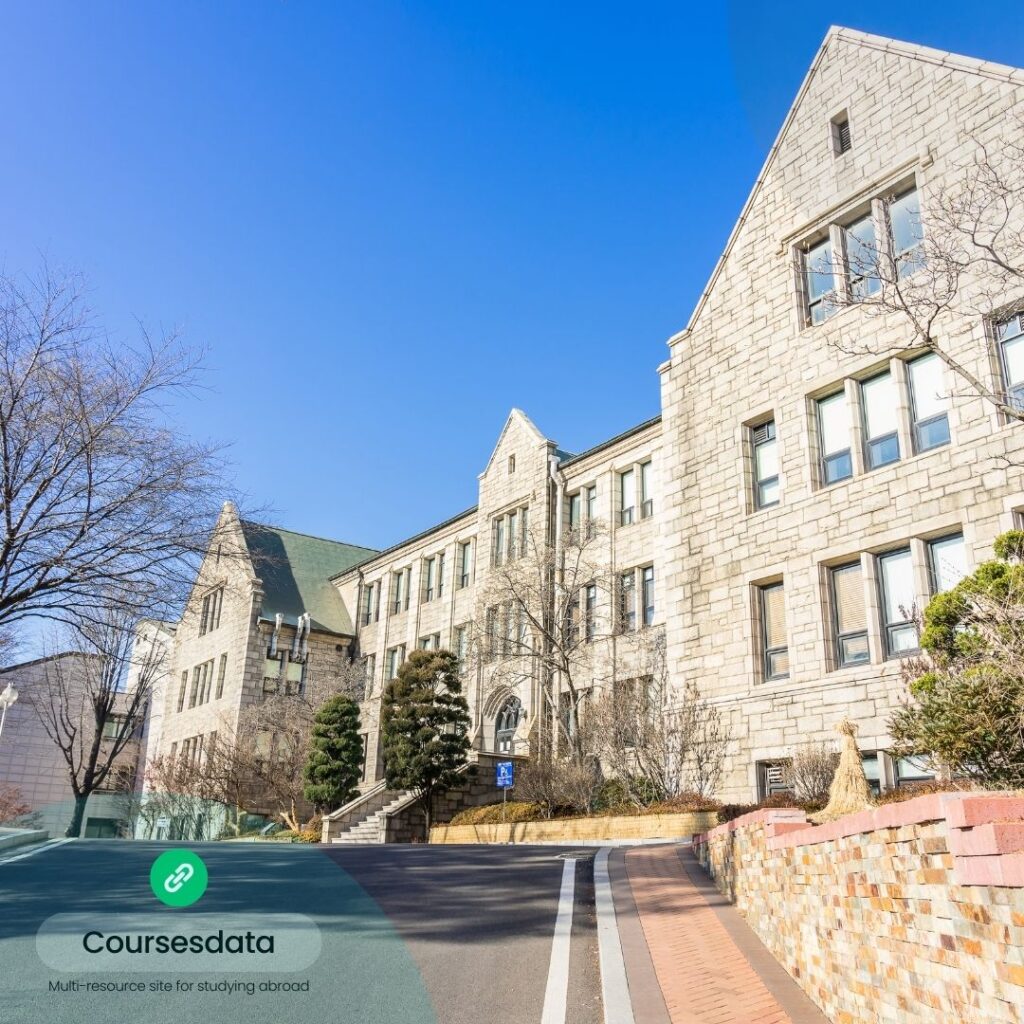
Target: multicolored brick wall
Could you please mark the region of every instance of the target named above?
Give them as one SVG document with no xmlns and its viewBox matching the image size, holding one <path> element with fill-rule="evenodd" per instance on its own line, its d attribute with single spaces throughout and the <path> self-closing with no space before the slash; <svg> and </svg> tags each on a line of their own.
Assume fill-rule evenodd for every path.
<svg viewBox="0 0 1024 1024">
<path fill-rule="evenodd" d="M 998 1024 L 1024 1021 L 1024 798 L 1001 794 L 934 794 L 848 816 L 822 826 L 810 824 L 801 810 L 758 810 L 694 838 L 696 854 L 719 888 L 736 904 L 754 931 L 834 1024 L 955 1024 Z"/>
</svg>

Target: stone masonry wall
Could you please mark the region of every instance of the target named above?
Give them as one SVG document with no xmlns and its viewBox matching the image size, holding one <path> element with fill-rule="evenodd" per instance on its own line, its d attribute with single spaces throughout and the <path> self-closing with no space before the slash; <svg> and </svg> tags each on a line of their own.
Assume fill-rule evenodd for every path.
<svg viewBox="0 0 1024 1024">
<path fill-rule="evenodd" d="M 822 826 L 810 825 L 800 810 L 760 810 L 695 837 L 695 851 L 719 889 L 735 903 L 754 931 L 834 1024 L 893 1022 L 904 1024 L 992 1024 L 1024 1021 L 1024 799 L 1000 794 L 935 794 L 846 817 Z"/>
</svg>

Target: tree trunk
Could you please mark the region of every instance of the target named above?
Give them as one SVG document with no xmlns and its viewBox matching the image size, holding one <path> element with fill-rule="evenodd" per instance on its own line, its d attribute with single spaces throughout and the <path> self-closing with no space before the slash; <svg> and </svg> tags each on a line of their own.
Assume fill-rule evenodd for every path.
<svg viewBox="0 0 1024 1024">
<path fill-rule="evenodd" d="M 86 806 L 88 799 L 88 794 L 85 795 L 76 795 L 74 802 L 74 807 L 71 821 L 64 836 L 72 838 L 80 837 Z"/>
<path fill-rule="evenodd" d="M 432 801 L 432 791 L 425 793 L 423 803 L 425 822 L 425 840 L 429 842 L 432 817 L 431 813 Z"/>
</svg>

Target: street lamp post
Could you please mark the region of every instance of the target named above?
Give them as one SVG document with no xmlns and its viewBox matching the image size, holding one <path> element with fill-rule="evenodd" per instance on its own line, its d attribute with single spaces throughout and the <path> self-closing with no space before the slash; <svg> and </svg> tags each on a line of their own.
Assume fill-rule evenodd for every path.
<svg viewBox="0 0 1024 1024">
<path fill-rule="evenodd" d="M 2 737 L 3 728 L 8 709 L 18 700 L 18 692 L 10 682 L 0 693 L 0 737 Z"/>
</svg>

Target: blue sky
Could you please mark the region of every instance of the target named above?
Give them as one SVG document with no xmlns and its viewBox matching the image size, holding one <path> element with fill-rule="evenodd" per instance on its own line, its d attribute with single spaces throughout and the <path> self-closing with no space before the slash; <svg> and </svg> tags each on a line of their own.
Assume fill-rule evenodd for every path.
<svg viewBox="0 0 1024 1024">
<path fill-rule="evenodd" d="M 41 252 L 88 275 L 92 303 L 114 334 L 130 333 L 136 316 L 153 329 L 177 327 L 208 352 L 208 389 L 172 410 L 182 430 L 231 442 L 237 487 L 291 528 L 375 546 L 392 543 L 475 502 L 477 479 L 511 405 L 521 406 L 562 447 L 579 451 L 658 412 L 657 373 L 668 336 L 684 325 L 822 36 L 831 22 L 1008 63 L 1023 63 L 1024 5 L 1013 2 L 711 4 L 392 3 L 6 3 L 0 41 L 0 89 L 5 98 L 0 257 L 8 272 L 35 267 Z"/>
</svg>

